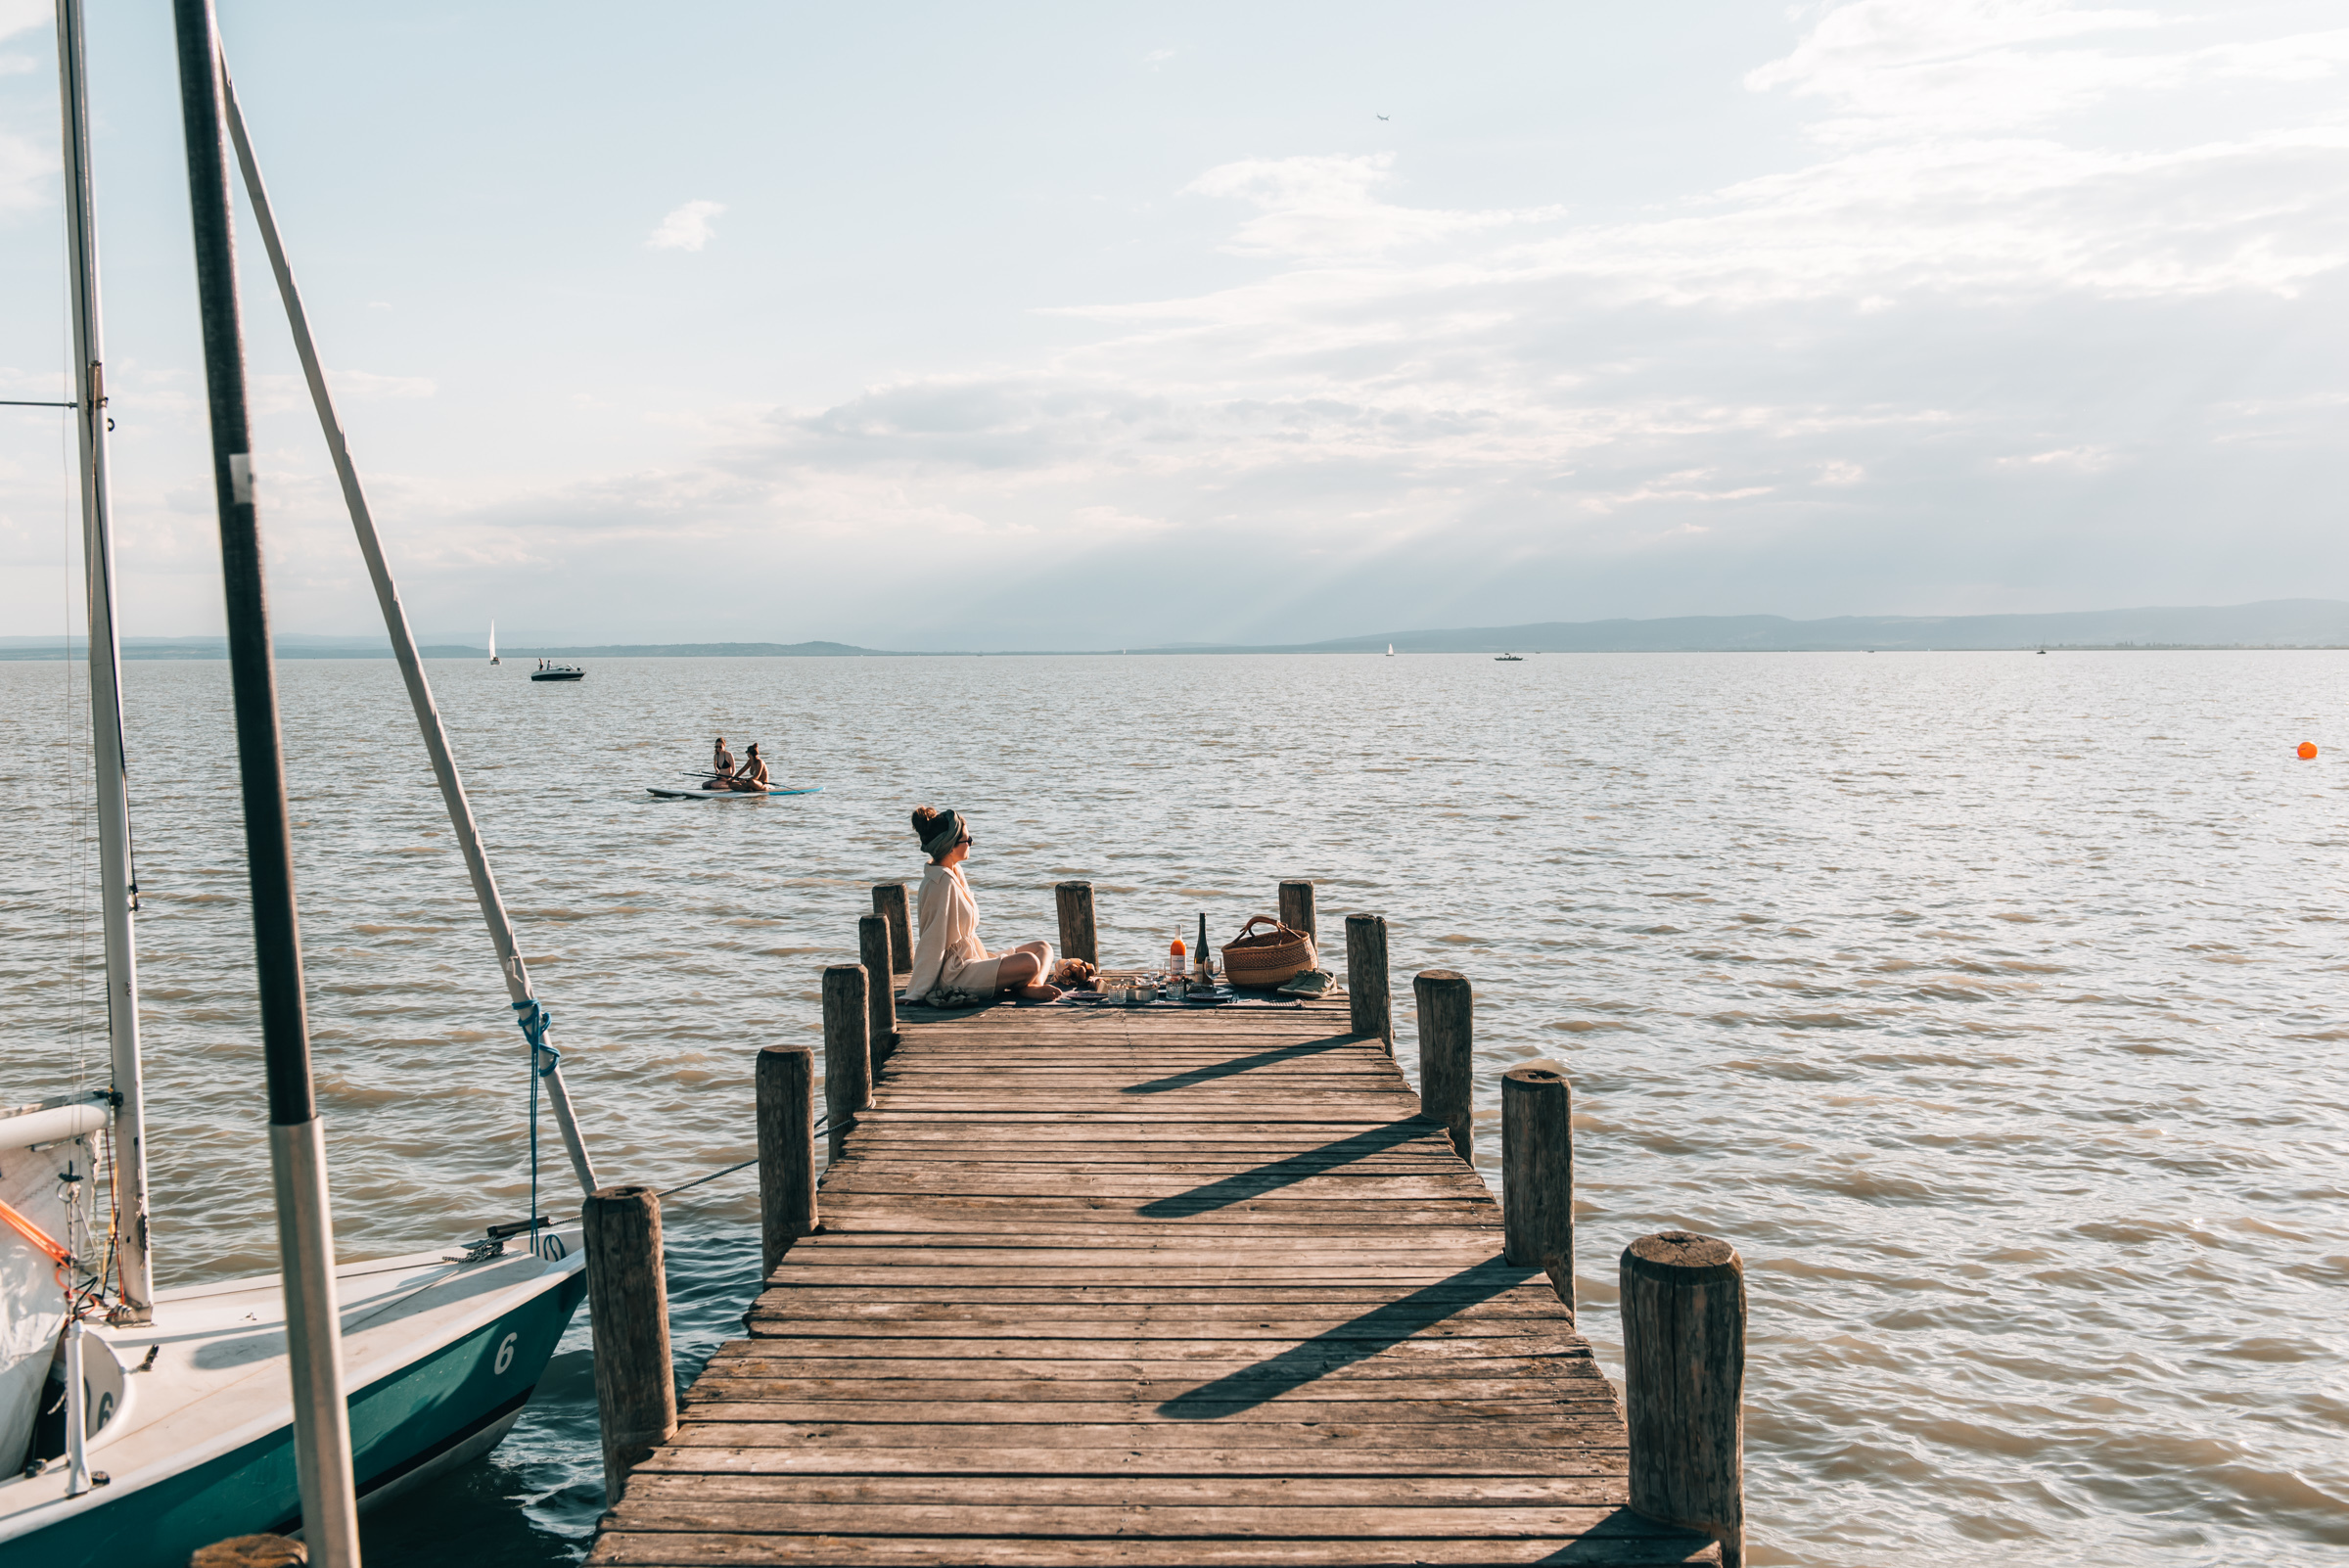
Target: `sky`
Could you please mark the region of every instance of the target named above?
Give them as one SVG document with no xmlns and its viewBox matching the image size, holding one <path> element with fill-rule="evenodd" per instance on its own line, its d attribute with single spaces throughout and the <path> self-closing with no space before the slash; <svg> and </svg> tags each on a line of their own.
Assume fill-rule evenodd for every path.
<svg viewBox="0 0 2349 1568">
<path fill-rule="evenodd" d="M 2349 17 L 2336 2 L 2102 8 L 2031 0 L 1858 0 L 1837 4 L 826 5 L 333 4 L 221 0 L 221 33 L 362 476 L 420 632 L 603 642 L 833 639 L 885 648 L 1087 648 L 1187 641 L 1287 642 L 1415 627 L 1700 614 L 1958 614 L 2349 596 Z M 91 0 L 90 49 L 123 631 L 210 634 L 222 621 L 170 22 L 163 0 Z M 363 631 L 376 612 L 251 223 L 240 226 L 259 491 L 276 625 L 289 633 Z M 67 395 L 53 16 L 45 0 L 0 0 L 0 398 Z M 0 408 L 0 635 L 57 634 L 75 620 L 70 452 L 61 413 Z"/>
</svg>

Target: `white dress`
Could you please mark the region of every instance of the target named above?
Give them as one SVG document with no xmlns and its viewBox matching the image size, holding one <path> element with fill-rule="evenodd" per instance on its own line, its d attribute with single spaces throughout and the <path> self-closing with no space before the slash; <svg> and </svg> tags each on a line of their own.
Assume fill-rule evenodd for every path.
<svg viewBox="0 0 2349 1568">
<path fill-rule="evenodd" d="M 977 936 L 978 916 L 975 900 L 960 866 L 927 865 L 917 895 L 918 936 L 903 998 L 909 1003 L 929 1002 L 935 1005 L 967 1005 L 992 997 L 998 989 L 997 976 L 1000 955 L 990 955 Z"/>
</svg>

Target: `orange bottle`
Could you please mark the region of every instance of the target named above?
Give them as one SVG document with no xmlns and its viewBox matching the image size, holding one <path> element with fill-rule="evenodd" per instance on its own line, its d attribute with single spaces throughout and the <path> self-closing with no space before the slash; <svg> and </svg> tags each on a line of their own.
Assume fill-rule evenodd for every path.
<svg viewBox="0 0 2349 1568">
<path fill-rule="evenodd" d="M 1169 979 L 1180 979 L 1186 975 L 1186 949 L 1179 933 L 1171 944 L 1168 967 Z"/>
</svg>

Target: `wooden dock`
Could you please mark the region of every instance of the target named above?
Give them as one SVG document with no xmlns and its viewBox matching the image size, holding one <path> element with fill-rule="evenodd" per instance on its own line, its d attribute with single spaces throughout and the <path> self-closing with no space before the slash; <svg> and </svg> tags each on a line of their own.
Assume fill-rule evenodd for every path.
<svg viewBox="0 0 2349 1568">
<path fill-rule="evenodd" d="M 1652 1523 L 1630 1507 L 1621 1406 L 1545 1276 L 1503 1262 L 1500 1209 L 1417 1100 L 1380 1038 L 1354 1035 L 1340 1003 L 1209 1010 L 998 1006 L 961 1015 L 907 1012 L 901 1037 L 820 1190 L 820 1231 L 794 1243 L 747 1316 L 748 1337 L 723 1346 L 686 1396 L 675 1434 L 634 1468 L 588 1559 L 595 1565 L 1628 1564 L 1720 1562 L 1713 1539 Z"/>
</svg>

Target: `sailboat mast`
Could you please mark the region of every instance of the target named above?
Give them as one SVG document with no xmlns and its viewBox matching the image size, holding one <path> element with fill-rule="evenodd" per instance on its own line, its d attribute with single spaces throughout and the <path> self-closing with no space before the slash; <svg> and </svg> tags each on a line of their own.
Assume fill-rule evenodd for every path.
<svg viewBox="0 0 2349 1568">
<path fill-rule="evenodd" d="M 312 1561 L 326 1568 L 357 1568 L 360 1558 L 324 1143 L 313 1088 L 280 722 L 252 465 L 252 443 L 235 260 L 219 53 L 211 0 L 173 0 L 221 555 L 231 684 L 244 818 L 294 1413 L 295 1453 L 303 1537 Z"/>
<path fill-rule="evenodd" d="M 107 424 L 81 0 L 57 0 L 71 320 L 88 616 L 88 658 L 115 1130 L 115 1240 L 120 1297 L 117 1318 L 134 1322 L 151 1321 L 153 1297 L 133 909 L 135 895 L 130 849 L 108 476 Z"/>
</svg>

